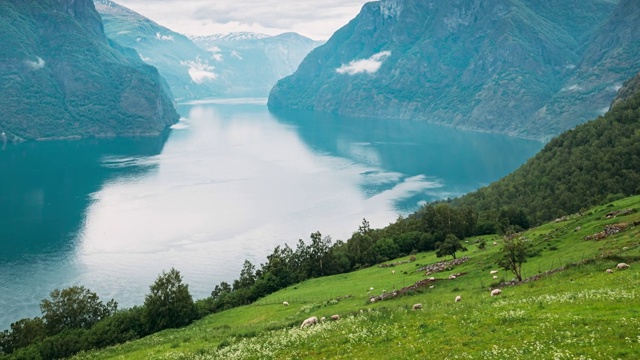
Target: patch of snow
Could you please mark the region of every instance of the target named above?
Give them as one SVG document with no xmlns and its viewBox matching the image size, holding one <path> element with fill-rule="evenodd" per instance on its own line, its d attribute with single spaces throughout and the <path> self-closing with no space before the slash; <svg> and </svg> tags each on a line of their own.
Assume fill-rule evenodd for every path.
<svg viewBox="0 0 640 360">
<path fill-rule="evenodd" d="M 156 39 L 163 41 L 174 41 L 174 37 L 170 35 L 163 35 L 159 32 L 157 32 L 156 35 Z"/>
</svg>

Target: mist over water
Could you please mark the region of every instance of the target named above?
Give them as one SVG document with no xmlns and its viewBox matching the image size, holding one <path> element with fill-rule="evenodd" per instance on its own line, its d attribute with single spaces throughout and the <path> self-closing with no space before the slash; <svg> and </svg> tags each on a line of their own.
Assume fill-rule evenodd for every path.
<svg viewBox="0 0 640 360">
<path fill-rule="evenodd" d="M 301 112 L 270 114 L 264 105 L 253 101 L 186 104 L 179 109 L 184 118 L 164 139 L 120 139 L 9 145 L 0 155 L 0 329 L 21 318 L 40 315 L 38 304 L 52 289 L 81 284 L 98 293 L 102 300 L 114 298 L 124 307 L 142 303 L 150 285 L 161 271 L 174 267 L 181 271 L 195 298 L 206 297 L 219 281 L 231 281 L 238 275 L 244 258 L 259 266 L 275 246 L 305 240 L 315 231 L 345 241 L 365 217 L 375 227 L 381 227 L 418 208 L 423 202 L 458 195 L 487 184 L 514 170 L 542 147 L 541 143 L 502 136 L 460 131 L 417 122 L 368 119 L 351 119 Z"/>
</svg>

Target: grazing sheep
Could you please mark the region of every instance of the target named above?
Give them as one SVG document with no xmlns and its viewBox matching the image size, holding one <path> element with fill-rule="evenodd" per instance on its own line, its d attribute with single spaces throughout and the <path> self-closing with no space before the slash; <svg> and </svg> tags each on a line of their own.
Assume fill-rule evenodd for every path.
<svg viewBox="0 0 640 360">
<path fill-rule="evenodd" d="M 499 276 L 495 275 L 494 274 L 493 279 L 498 279 L 498 277 Z"/>
<path fill-rule="evenodd" d="M 315 317 L 311 317 L 303 321 L 302 325 L 301 323 L 301 328 L 308 327 L 318 323 L 318 321 L 317 317 L 313 316 Z"/>
<path fill-rule="evenodd" d="M 501 294 L 502 293 L 501 289 L 495 289 L 491 291 L 491 296 L 497 296 Z"/>
<path fill-rule="evenodd" d="M 283 304 L 285 306 L 289 306 L 289 303 L 286 301 L 284 301 Z"/>
<path fill-rule="evenodd" d="M 340 316 L 336 314 L 337 315 L 332 315 L 331 318 L 332 320 L 336 321 L 340 319 Z"/>
<path fill-rule="evenodd" d="M 499 273 L 499 270 L 494 270 L 490 271 L 491 276 L 492 275 L 496 275 L 495 274 Z"/>
<path fill-rule="evenodd" d="M 452 274 L 452 275 L 449 276 L 449 279 L 453 279 L 451 280 L 456 279 L 456 276 Z"/>
<path fill-rule="evenodd" d="M 435 281 L 436 280 L 435 277 L 431 277 L 430 276 L 429 281 Z"/>
<path fill-rule="evenodd" d="M 615 267 L 619 270 L 627 269 L 631 266 L 625 263 L 620 263 Z"/>
<path fill-rule="evenodd" d="M 375 289 L 372 287 L 370 287 L 369 291 L 373 291 Z"/>
<path fill-rule="evenodd" d="M 461 295 L 460 297 L 459 295 L 455 297 L 455 302 L 460 302 L 462 298 L 461 299 Z"/>
<path fill-rule="evenodd" d="M 613 271 L 612 269 L 606 269 L 606 273 L 610 274 L 614 272 Z"/>
<path fill-rule="evenodd" d="M 421 310 L 422 308 L 422 304 L 418 303 L 416 304 L 414 304 L 412 308 L 412 310 Z"/>
</svg>

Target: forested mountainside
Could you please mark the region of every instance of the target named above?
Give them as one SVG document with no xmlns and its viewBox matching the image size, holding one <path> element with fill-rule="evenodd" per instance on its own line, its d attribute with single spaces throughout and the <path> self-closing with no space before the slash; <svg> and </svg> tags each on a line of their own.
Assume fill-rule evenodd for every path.
<svg viewBox="0 0 640 360">
<path fill-rule="evenodd" d="M 238 37 L 231 34 L 224 36 L 197 36 L 189 37 L 175 32 L 129 9 L 109 0 L 95 0 L 95 5 L 103 20 L 107 37 L 123 45 L 137 50 L 143 61 L 158 68 L 162 76 L 166 78 L 176 99 L 180 101 L 216 97 L 234 97 L 255 96 L 266 97 L 277 80 L 294 72 L 304 57 L 320 43 L 296 34 L 283 34 L 278 36 Z"/>
<path fill-rule="evenodd" d="M 0 79 L 3 85 L 0 100 L 0 129 L 7 140 L 49 139 L 91 137 L 157 135 L 179 118 L 170 95 L 156 69 L 140 61 L 135 51 L 109 42 L 104 33 L 101 20 L 91 0 L 5 0 L 0 3 Z"/>
<path fill-rule="evenodd" d="M 279 81 L 270 93 L 269 106 L 275 111 L 280 108 L 310 109 L 352 116 L 425 120 L 462 128 L 542 139 L 547 139 L 603 113 L 623 82 L 640 70 L 640 9 L 640 2 L 633 0 L 599 0 L 552 2 L 525 0 L 503 0 L 487 2 L 477 0 L 435 1 L 409 0 L 383 0 L 365 4 L 358 16 L 332 36 L 326 44 L 315 49 L 302 63 L 294 74 Z"/>
<path fill-rule="evenodd" d="M 640 193 L 640 73 L 634 78 L 628 81 L 620 91 L 610 110 L 603 116 L 568 131 L 553 139 L 534 157 L 513 173 L 486 187 L 453 201 L 454 204 L 471 206 L 481 211 L 494 209 L 509 208 L 523 209 L 535 224 L 565 215 L 578 212 L 582 209 L 610 200 Z"/>
</svg>

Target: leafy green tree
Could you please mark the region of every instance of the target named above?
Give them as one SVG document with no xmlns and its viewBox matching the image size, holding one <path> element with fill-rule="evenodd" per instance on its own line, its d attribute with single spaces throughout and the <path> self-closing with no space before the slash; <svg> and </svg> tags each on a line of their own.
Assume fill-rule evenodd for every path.
<svg viewBox="0 0 640 360">
<path fill-rule="evenodd" d="M 254 284 L 256 280 L 255 267 L 250 261 L 245 259 L 240 275 L 239 279 L 235 280 L 233 284 L 233 289 L 234 291 L 250 287 Z"/>
<path fill-rule="evenodd" d="M 43 339 L 46 335 L 46 331 L 44 323 L 42 319 L 38 317 L 32 319 L 28 318 L 20 320 L 10 325 L 10 330 L 6 330 L 0 333 L 0 354 L 5 353 L 10 354 L 17 350 L 28 346 Z"/>
<path fill-rule="evenodd" d="M 467 251 L 467 248 L 463 246 L 459 238 L 453 234 L 448 234 L 443 242 L 436 243 L 436 256 L 439 257 L 450 255 L 456 260 L 456 251 Z"/>
<path fill-rule="evenodd" d="M 526 244 L 523 240 L 519 239 L 514 236 L 507 236 L 504 242 L 504 246 L 502 249 L 502 257 L 498 260 L 497 264 L 503 268 L 514 273 L 518 281 L 522 281 L 522 263 L 526 262 L 527 254 L 527 249 Z"/>
<path fill-rule="evenodd" d="M 106 305 L 101 301 L 97 294 L 82 286 L 75 286 L 61 290 L 56 289 L 50 293 L 51 300 L 47 299 L 42 300 L 40 305 L 46 330 L 49 335 L 53 335 L 67 329 L 72 329 L 89 328 L 100 320 L 109 316 L 117 310 L 117 303 L 112 299 Z"/>
<path fill-rule="evenodd" d="M 167 272 L 163 272 L 150 287 L 150 293 L 145 297 L 143 318 L 149 332 L 153 333 L 168 328 L 174 328 L 184 326 L 190 323 L 196 317 L 196 308 L 187 285 L 182 283 L 182 277 L 177 269 L 173 268 Z"/>
</svg>

